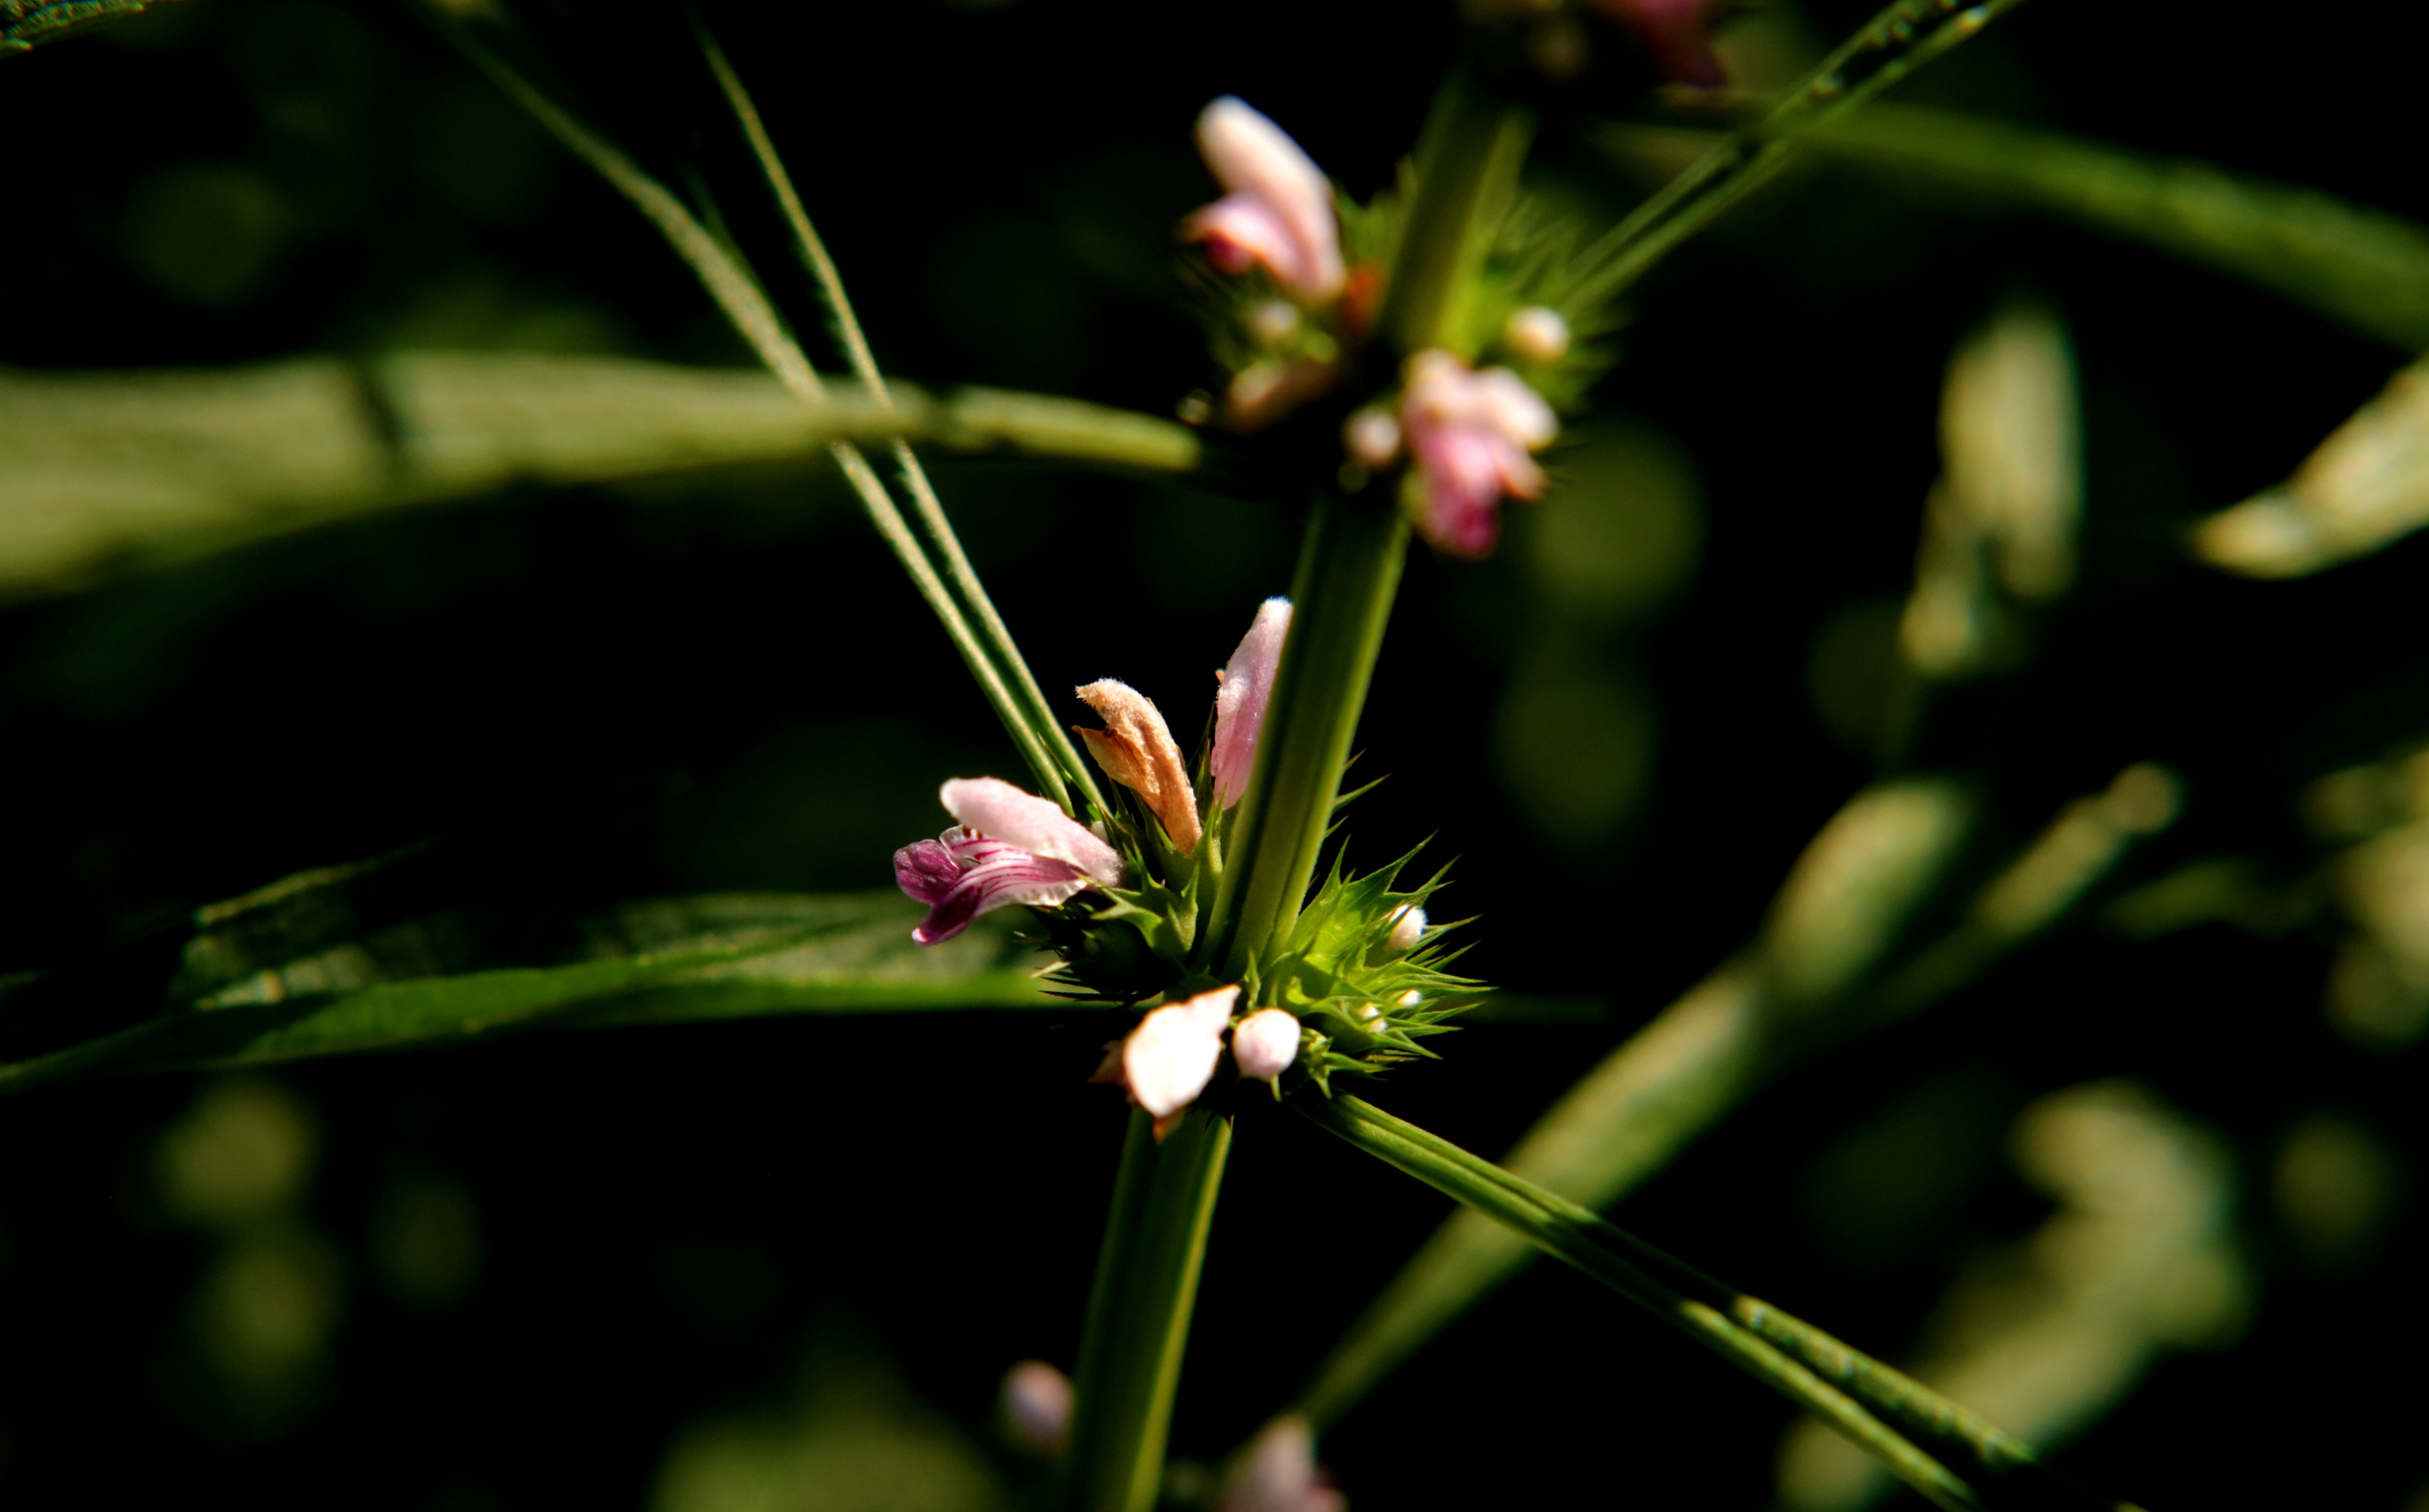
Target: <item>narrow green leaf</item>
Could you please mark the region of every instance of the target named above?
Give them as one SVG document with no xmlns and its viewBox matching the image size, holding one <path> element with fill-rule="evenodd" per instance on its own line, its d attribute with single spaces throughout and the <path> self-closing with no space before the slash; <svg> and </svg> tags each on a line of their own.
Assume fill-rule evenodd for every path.
<svg viewBox="0 0 2429 1512">
<path fill-rule="evenodd" d="M 2179 797 L 2174 779 L 2155 766 L 2129 767 L 2107 792 L 2076 802 L 1990 879 L 1952 928 L 1918 949 L 1900 946 L 1955 857 L 1975 801 L 1962 789 L 1940 782 L 1895 782 L 1860 793 L 1816 837 L 1783 886 L 1765 933 L 1611 1052 L 1544 1114 L 1504 1159 L 1511 1171 L 1590 1209 L 1609 1207 L 1658 1171 L 1787 1062 L 1833 1038 L 1937 1002 L 2059 921 L 2137 841 L 2172 822 Z M 1482 1218 L 1458 1212 L 1434 1234 L 1337 1343 L 1294 1409 L 1321 1425 L 1334 1421 L 1433 1334 L 1532 1258 L 1526 1245 Z"/>
<path fill-rule="evenodd" d="M 1727 1290 L 1564 1200 L 1351 1096 L 1322 1099 L 1303 1093 L 1292 1104 L 1318 1126 L 1430 1186 L 1644 1307 L 1815 1414 L 1877 1458 L 1936 1505 L 1949 1510 L 1978 1505 L 1971 1487 L 1852 1398 L 1700 1297 L 1677 1289 L 1683 1279 L 1691 1291 L 1725 1295 Z M 1659 1256 L 1670 1274 L 1657 1277 L 1638 1263 L 1648 1255 Z"/>
<path fill-rule="evenodd" d="M 372 864 L 310 873 L 197 915 L 204 927 L 186 942 L 163 1008 L 137 1022 L 0 1066 L 0 1093 L 104 1074 L 174 1067 L 237 1065 L 459 1043 L 529 1027 L 598 1027 L 769 1015 L 1017 1008 L 1068 1011 L 1043 992 L 1028 954 L 998 916 L 942 946 L 917 947 L 908 935 L 921 910 L 898 895 L 715 895 L 628 904 L 588 926 L 587 959 L 562 963 L 425 975 L 447 918 L 409 921 L 360 935 L 354 928 L 362 889 L 383 875 Z M 0 1024 L 40 982 L 19 980 L 0 1005 Z"/>
<path fill-rule="evenodd" d="M 140 13 L 165 0 L 0 0 L 0 58 L 15 55 L 83 31 L 96 25 Z"/>
<path fill-rule="evenodd" d="M 1914 107 L 1884 106 L 1828 123 L 1809 135 L 1806 145 L 1844 164 L 1880 174 L 2017 203 L 2155 246 L 2240 276 L 2309 306 L 2341 323 L 2413 353 L 2429 347 L 2429 228 L 2318 191 L 2228 172 L 2206 161 L 2148 156 L 2044 129 Z"/>
<path fill-rule="evenodd" d="M 836 439 L 910 439 L 969 452 L 1007 447 L 1029 454 L 1151 470 L 1186 470 L 1198 462 L 1198 437 L 1176 423 L 1058 398 L 972 388 L 939 401 L 898 381 L 882 407 L 859 385 L 831 384 L 824 405 L 805 406 L 762 371 L 693 368 L 604 355 L 435 352 L 400 353 L 357 367 L 323 357 L 220 370 L 44 374 L 0 371 L 0 432 L 9 438 L 9 467 L 0 470 L 0 599 L 78 588 L 110 574 L 355 516 L 487 494 L 519 484 L 594 485 L 735 467 L 822 462 Z"/>
</svg>

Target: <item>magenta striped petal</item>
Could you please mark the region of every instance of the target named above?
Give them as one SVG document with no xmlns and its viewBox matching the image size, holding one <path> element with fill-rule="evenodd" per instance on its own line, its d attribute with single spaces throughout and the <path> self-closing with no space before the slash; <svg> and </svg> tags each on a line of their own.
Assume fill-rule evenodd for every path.
<svg viewBox="0 0 2429 1512">
<path fill-rule="evenodd" d="M 915 900 L 931 906 L 942 901 L 959 882 L 964 869 L 945 844 L 933 840 L 924 840 L 897 850 L 894 860 L 896 875 L 901 890 Z"/>
<path fill-rule="evenodd" d="M 1090 878 L 1066 863 L 1039 857 L 1000 843 L 978 841 L 975 846 L 986 847 L 986 859 L 966 868 L 944 896 L 931 899 L 910 895 L 932 905 L 928 915 L 913 932 L 915 942 L 924 945 L 937 944 L 960 934 L 977 917 L 997 908 L 1017 904 L 1044 907 L 1060 905 L 1093 884 Z"/>
</svg>

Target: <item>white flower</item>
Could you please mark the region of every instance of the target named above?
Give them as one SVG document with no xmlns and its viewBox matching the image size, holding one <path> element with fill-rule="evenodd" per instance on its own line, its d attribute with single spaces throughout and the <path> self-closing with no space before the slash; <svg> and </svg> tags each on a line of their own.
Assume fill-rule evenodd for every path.
<svg viewBox="0 0 2429 1512">
<path fill-rule="evenodd" d="M 1222 1052 L 1222 1037 L 1241 990 L 1236 984 L 1217 988 L 1151 1011 L 1123 1042 L 1119 1058 L 1123 1082 L 1134 1101 L 1159 1121 L 1160 1128 L 1198 1096 L 1212 1077 Z"/>
<path fill-rule="evenodd" d="M 1571 344 L 1571 333 L 1566 320 L 1557 311 L 1546 306 L 1533 305 L 1513 310 L 1504 322 L 1503 341 L 1520 359 L 1531 363 L 1550 363 L 1563 356 Z"/>
<path fill-rule="evenodd" d="M 1413 948 L 1421 940 L 1428 926 L 1427 915 L 1422 908 L 1411 904 L 1396 913 L 1387 944 L 1392 950 L 1404 953 Z"/>
</svg>

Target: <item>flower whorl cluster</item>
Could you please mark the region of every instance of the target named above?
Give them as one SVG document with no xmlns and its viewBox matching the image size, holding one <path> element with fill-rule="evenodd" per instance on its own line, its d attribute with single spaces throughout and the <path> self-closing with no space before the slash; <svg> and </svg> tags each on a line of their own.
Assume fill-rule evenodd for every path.
<svg viewBox="0 0 2429 1512">
<path fill-rule="evenodd" d="M 1490 554 L 1500 536 L 1499 504 L 1504 496 L 1530 501 L 1540 498 L 1547 481 L 1531 455 L 1558 436 L 1558 420 L 1547 403 L 1511 369 L 1496 367 L 1478 373 L 1449 353 L 1436 349 L 1417 353 L 1407 366 L 1397 421 L 1414 466 L 1411 487 L 1417 527 L 1429 542 L 1445 554 L 1476 560 Z"/>
<path fill-rule="evenodd" d="M 1182 239 L 1201 245 L 1214 270 L 1235 278 L 1260 273 L 1285 298 L 1250 304 L 1234 324 L 1249 333 L 1253 353 L 1236 365 L 1226 391 L 1224 418 L 1235 430 L 1254 432 L 1342 382 L 1347 353 L 1365 340 L 1383 271 L 1374 262 L 1350 265 L 1343 251 L 1340 211 L 1323 173 L 1274 122 L 1228 95 L 1206 107 L 1196 127 L 1200 154 L 1227 194 L 1182 222 Z M 1546 480 L 1531 457 L 1557 436 L 1559 425 L 1550 404 L 1514 370 L 1501 366 L 1477 371 L 1449 351 L 1433 348 L 1410 358 L 1396 404 L 1370 405 L 1352 414 L 1343 433 L 1348 459 L 1370 474 L 1405 460 L 1411 465 L 1403 503 L 1420 534 L 1445 555 L 1474 559 L 1489 554 L 1498 540 L 1500 500 L 1540 498 Z M 1541 304 L 1512 309 L 1499 330 L 1499 345 L 1523 364 L 1548 368 L 1568 354 L 1571 332 L 1561 312 Z"/>
<path fill-rule="evenodd" d="M 1076 731 L 1100 768 L 1130 796 L 1084 826 L 1055 803 L 994 778 L 952 779 L 938 794 L 957 827 L 900 849 L 893 862 L 901 891 L 929 908 L 912 937 L 924 946 L 953 939 L 987 912 L 1017 904 L 1033 909 L 1049 946 L 1064 958 L 1052 979 L 1084 1001 L 1155 1005 L 1108 1052 L 1094 1079 L 1117 1085 L 1155 1120 L 1160 1138 L 1220 1075 L 1226 1050 L 1240 1082 L 1264 1081 L 1279 1096 L 1283 1077 L 1299 1070 L 1320 1085 L 1336 1070 L 1368 1070 L 1421 1053 L 1413 1041 L 1459 1006 L 1463 983 L 1436 970 L 1421 902 L 1434 884 L 1408 894 L 1390 890 L 1399 867 L 1346 880 L 1336 865 L 1284 940 L 1249 960 L 1241 981 L 1214 981 L 1196 946 L 1220 883 L 1226 841 L 1255 771 L 1264 721 L 1293 620 L 1288 600 L 1266 600 L 1217 679 L 1210 741 L 1194 769 L 1152 700 L 1122 682 L 1104 679 L 1075 690 L 1104 724 Z"/>
</svg>

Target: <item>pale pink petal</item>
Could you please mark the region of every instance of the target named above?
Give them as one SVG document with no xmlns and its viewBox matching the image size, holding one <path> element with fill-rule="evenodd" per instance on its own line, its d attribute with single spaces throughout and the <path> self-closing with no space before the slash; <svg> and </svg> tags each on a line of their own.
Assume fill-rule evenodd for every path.
<svg viewBox="0 0 2429 1512">
<path fill-rule="evenodd" d="M 1418 528 L 1431 546 L 1447 554 L 1475 560 L 1490 554 L 1498 540 L 1499 501 L 1505 489 L 1505 466 L 1513 454 L 1522 465 L 1527 459 L 1490 432 L 1479 427 L 1411 425 L 1412 450 L 1423 473 L 1425 505 Z"/>
<path fill-rule="evenodd" d="M 1149 1011 L 1124 1043 L 1122 1056 L 1124 1079 L 1133 1100 L 1159 1120 L 1188 1106 L 1204 1089 L 1215 1070 L 1222 1049 L 1222 1036 L 1241 988 L 1231 984 Z"/>
<path fill-rule="evenodd" d="M 1050 907 L 1061 905 L 1094 884 L 1089 877 L 1066 862 L 1033 855 L 1006 845 L 983 863 L 966 868 L 950 892 L 934 903 L 926 919 L 912 932 L 916 944 L 935 945 L 962 933 L 975 918 L 997 908 L 1014 905 Z"/>
<path fill-rule="evenodd" d="M 1395 914 L 1387 944 L 1392 950 L 1405 952 L 1413 948 L 1422 939 L 1429 923 L 1427 914 L 1422 908 L 1412 905 L 1403 908 Z"/>
<path fill-rule="evenodd" d="M 1265 600 L 1223 672 L 1217 696 L 1215 730 L 1210 761 L 1216 801 L 1220 808 L 1233 807 L 1244 795 L 1253 770 L 1258 739 L 1293 612 L 1289 600 L 1278 597 Z"/>
<path fill-rule="evenodd" d="M 995 778 L 947 781 L 940 789 L 940 801 L 957 821 L 979 835 L 1009 843 L 1033 855 L 1066 863 L 1101 885 L 1117 888 L 1127 880 L 1126 863 L 1113 847 L 1067 816 L 1057 805 Z"/>
<path fill-rule="evenodd" d="M 1284 288 L 1292 288 L 1308 276 L 1308 254 L 1289 227 L 1264 200 L 1250 194 L 1234 193 L 1196 211 L 1181 223 L 1181 236 L 1184 242 L 1205 242 L 1208 255 L 1218 271 L 1233 274 L 1245 273 L 1251 266 L 1263 265 Z"/>
<path fill-rule="evenodd" d="M 1231 195 L 1254 196 L 1284 225 L 1297 250 L 1294 275 L 1274 268 L 1277 279 L 1302 300 L 1326 301 L 1339 295 L 1346 278 L 1330 182 L 1291 138 L 1267 118 L 1233 96 L 1224 96 L 1211 103 L 1198 117 L 1196 133 L 1198 147 L 1211 172 Z"/>
<path fill-rule="evenodd" d="M 1301 1047 L 1301 1029 L 1298 1020 L 1283 1010 L 1268 1008 L 1249 1015 L 1232 1030 L 1231 1045 L 1241 1076 L 1271 1082 L 1295 1062 Z"/>
<path fill-rule="evenodd" d="M 1493 368 L 1478 375 L 1479 396 L 1485 414 L 1493 427 L 1507 440 L 1530 452 L 1546 446 L 1558 434 L 1558 419 L 1547 403 L 1516 373 L 1505 368 Z"/>
</svg>

